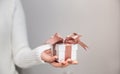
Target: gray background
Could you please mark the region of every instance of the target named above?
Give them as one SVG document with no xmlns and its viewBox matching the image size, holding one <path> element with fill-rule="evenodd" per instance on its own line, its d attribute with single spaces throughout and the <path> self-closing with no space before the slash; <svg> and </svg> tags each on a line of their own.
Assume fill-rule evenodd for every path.
<svg viewBox="0 0 120 74">
<path fill-rule="evenodd" d="M 120 41 L 120 1 L 118 0 L 22 0 L 22 3 L 25 11 L 27 24 L 28 36 L 29 41 L 31 49 L 32 48 L 34 48 L 38 46 L 43 44 L 50 36 L 57 32 L 58 32 L 64 37 L 68 34 L 73 33 L 71 32 L 76 32 L 83 35 L 82 40 L 89 46 L 89 50 L 86 52 L 81 48 L 78 52 L 78 58 L 79 64 L 74 66 L 72 66 L 62 69 L 54 68 L 51 66 L 47 64 L 43 64 L 26 69 L 22 70 L 21 74 L 120 74 L 120 45 L 119 47 Z"/>
</svg>

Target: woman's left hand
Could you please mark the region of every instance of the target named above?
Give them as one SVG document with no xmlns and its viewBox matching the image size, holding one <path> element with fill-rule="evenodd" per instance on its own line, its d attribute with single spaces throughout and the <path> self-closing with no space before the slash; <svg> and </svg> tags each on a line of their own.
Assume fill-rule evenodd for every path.
<svg viewBox="0 0 120 74">
<path fill-rule="evenodd" d="M 41 54 L 42 61 L 43 60 L 48 63 L 57 68 L 63 68 L 69 66 L 69 65 L 78 64 L 78 61 L 72 61 L 71 59 L 67 59 L 66 61 L 59 62 L 55 61 L 58 59 L 57 56 L 52 56 L 52 53 L 50 49 L 49 49 L 45 51 Z"/>
</svg>

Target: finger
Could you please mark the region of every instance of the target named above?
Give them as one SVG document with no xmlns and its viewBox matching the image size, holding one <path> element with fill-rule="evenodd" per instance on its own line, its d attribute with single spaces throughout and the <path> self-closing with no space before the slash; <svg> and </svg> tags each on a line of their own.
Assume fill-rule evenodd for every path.
<svg viewBox="0 0 120 74">
<path fill-rule="evenodd" d="M 78 61 L 74 60 L 74 61 L 70 59 L 65 60 L 70 64 L 78 64 Z"/>
<path fill-rule="evenodd" d="M 57 56 L 51 56 L 48 54 L 44 53 L 43 52 L 41 57 L 42 59 L 43 60 L 48 63 L 54 62 L 57 58 Z"/>
<path fill-rule="evenodd" d="M 47 60 L 49 61 L 46 62 L 51 63 L 57 60 L 57 56 L 53 56 L 51 58 L 50 56 Z"/>
<path fill-rule="evenodd" d="M 71 59 L 67 59 L 66 61 L 67 63 L 72 64 L 72 60 Z"/>
<path fill-rule="evenodd" d="M 68 62 L 62 61 L 61 64 L 64 65 Z"/>
<path fill-rule="evenodd" d="M 43 51 L 48 54 L 52 53 L 51 49 L 49 49 L 47 50 Z"/>
<path fill-rule="evenodd" d="M 72 61 L 72 65 L 73 63 L 74 65 L 79 63 L 77 62 L 79 61 Z"/>
<path fill-rule="evenodd" d="M 70 64 L 66 63 L 64 65 L 61 61 L 61 63 L 54 62 L 52 63 L 51 64 L 51 65 L 57 68 L 63 68 L 68 66 Z"/>
</svg>

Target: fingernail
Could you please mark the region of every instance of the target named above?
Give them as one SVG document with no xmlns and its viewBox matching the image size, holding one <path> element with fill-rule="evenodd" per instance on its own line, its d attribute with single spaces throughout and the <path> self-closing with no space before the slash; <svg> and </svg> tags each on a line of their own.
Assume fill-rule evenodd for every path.
<svg viewBox="0 0 120 74">
<path fill-rule="evenodd" d="M 67 63 L 62 63 L 60 64 L 65 65 Z"/>
<path fill-rule="evenodd" d="M 74 61 L 73 64 L 78 64 L 78 61 Z"/>
<path fill-rule="evenodd" d="M 58 59 L 58 57 L 56 56 L 53 58 Z"/>
<path fill-rule="evenodd" d="M 70 64 L 72 64 L 72 60 L 70 59 L 69 59 L 66 61 Z"/>
<path fill-rule="evenodd" d="M 58 59 L 58 57 L 56 56 L 54 58 L 56 62 Z"/>
<path fill-rule="evenodd" d="M 68 61 L 69 64 L 72 64 L 72 61 Z"/>
<path fill-rule="evenodd" d="M 67 63 L 63 61 L 63 62 L 60 63 L 63 65 L 65 65 Z"/>
<path fill-rule="evenodd" d="M 71 59 L 67 59 L 67 61 L 73 61 Z"/>
</svg>

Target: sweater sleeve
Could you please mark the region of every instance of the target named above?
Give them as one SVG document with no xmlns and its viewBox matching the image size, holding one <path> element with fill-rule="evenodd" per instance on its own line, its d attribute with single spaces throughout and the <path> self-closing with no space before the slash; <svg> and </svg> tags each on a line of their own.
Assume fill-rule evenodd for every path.
<svg viewBox="0 0 120 74">
<path fill-rule="evenodd" d="M 41 57 L 40 57 L 42 52 L 47 49 L 50 49 L 51 47 L 51 46 L 47 44 L 45 45 L 40 46 L 36 48 L 33 50 L 30 49 L 28 43 L 27 38 L 26 27 L 25 18 L 22 6 L 20 0 L 14 0 L 16 1 L 15 3 L 15 7 L 13 16 L 13 20 L 12 33 L 12 46 L 13 58 L 15 63 L 18 67 L 25 68 L 35 65 L 39 64 L 43 62 L 41 59 Z"/>
</svg>

